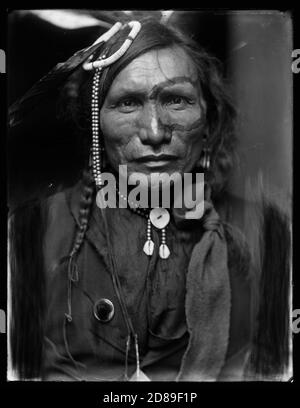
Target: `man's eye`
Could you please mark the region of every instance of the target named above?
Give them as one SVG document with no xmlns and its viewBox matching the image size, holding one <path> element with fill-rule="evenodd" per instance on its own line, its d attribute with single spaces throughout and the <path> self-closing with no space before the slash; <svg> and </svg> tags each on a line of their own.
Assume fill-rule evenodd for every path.
<svg viewBox="0 0 300 408">
<path fill-rule="evenodd" d="M 121 100 L 117 105 L 120 110 L 124 112 L 130 112 L 134 110 L 138 107 L 140 103 L 139 102 L 136 98 L 128 98 Z"/>
<path fill-rule="evenodd" d="M 131 99 L 127 99 L 127 100 L 121 102 L 120 105 L 123 106 L 127 106 L 125 107 L 129 106 L 133 106 L 137 103 L 135 101 Z"/>
<path fill-rule="evenodd" d="M 176 104 L 180 104 L 184 102 L 185 102 L 184 98 L 177 96 L 175 97 L 173 97 L 170 102 L 171 103 Z"/>
<path fill-rule="evenodd" d="M 176 95 L 174 96 L 170 96 L 166 98 L 165 102 L 168 107 L 175 109 L 181 109 L 185 108 L 188 103 L 188 102 L 187 98 L 180 96 L 176 96 Z"/>
</svg>

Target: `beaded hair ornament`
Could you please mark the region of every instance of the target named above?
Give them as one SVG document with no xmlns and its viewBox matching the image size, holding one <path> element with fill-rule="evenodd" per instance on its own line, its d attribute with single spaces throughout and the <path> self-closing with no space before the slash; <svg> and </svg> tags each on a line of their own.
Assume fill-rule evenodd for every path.
<svg viewBox="0 0 300 408">
<path fill-rule="evenodd" d="M 124 55 L 141 29 L 141 24 L 137 21 L 132 21 L 127 23 L 131 30 L 121 47 L 107 59 L 105 54 L 93 62 L 93 53 L 83 65 L 83 69 L 88 71 L 93 70 L 95 71 L 93 79 L 91 108 L 92 126 L 92 167 L 94 180 L 98 191 L 96 201 L 98 206 L 101 208 L 102 193 L 101 192 L 102 183 L 101 170 L 101 157 L 104 149 L 101 146 L 99 134 L 99 82 L 102 69 L 112 64 Z M 170 220 L 170 216 L 168 210 L 164 208 L 153 208 L 150 212 L 145 209 L 138 207 L 137 203 L 129 202 L 127 198 L 118 191 L 120 199 L 125 200 L 129 205 L 130 209 L 147 219 L 147 238 L 143 249 L 146 255 L 152 256 L 154 249 L 154 243 L 151 237 L 151 229 L 152 225 L 161 230 L 161 243 L 159 249 L 159 255 L 161 259 L 167 259 L 170 255 L 170 251 L 166 243 L 166 232 L 165 228 L 168 224 Z M 111 29 L 96 40 L 93 46 L 101 42 L 106 42 L 119 31 L 124 26 L 118 21 Z"/>
</svg>

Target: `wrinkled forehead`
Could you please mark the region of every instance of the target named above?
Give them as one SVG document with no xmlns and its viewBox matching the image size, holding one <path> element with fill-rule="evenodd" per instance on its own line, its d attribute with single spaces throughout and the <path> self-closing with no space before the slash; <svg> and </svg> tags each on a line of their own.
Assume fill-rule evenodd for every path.
<svg viewBox="0 0 300 408">
<path fill-rule="evenodd" d="M 181 47 L 169 47 L 171 48 L 156 49 L 145 53 L 136 58 L 127 65 L 115 78 L 109 90 L 109 94 L 117 92 L 123 88 L 136 90 L 141 87 L 151 89 L 162 84 L 166 86 L 170 86 L 177 83 L 186 84 L 186 86 L 192 86 L 198 89 L 198 76 L 196 66 L 188 54 Z"/>
</svg>

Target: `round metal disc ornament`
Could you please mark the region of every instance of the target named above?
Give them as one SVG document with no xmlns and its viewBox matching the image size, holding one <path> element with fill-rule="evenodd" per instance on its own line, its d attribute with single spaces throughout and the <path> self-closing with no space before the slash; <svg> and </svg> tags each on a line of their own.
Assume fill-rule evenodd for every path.
<svg viewBox="0 0 300 408">
<path fill-rule="evenodd" d="M 103 298 L 95 302 L 93 310 L 95 318 L 101 322 L 106 323 L 113 319 L 114 313 L 114 305 L 109 299 Z"/>
<path fill-rule="evenodd" d="M 151 210 L 149 215 L 152 225 L 159 229 L 164 229 L 168 224 L 170 220 L 170 215 L 168 210 L 167 209 L 158 207 L 159 208 L 154 208 Z"/>
</svg>

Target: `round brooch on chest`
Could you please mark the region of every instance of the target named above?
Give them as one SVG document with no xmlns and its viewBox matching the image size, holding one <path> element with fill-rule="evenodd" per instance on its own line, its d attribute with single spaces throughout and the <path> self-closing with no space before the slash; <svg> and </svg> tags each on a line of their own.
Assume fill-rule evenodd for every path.
<svg viewBox="0 0 300 408">
<path fill-rule="evenodd" d="M 108 299 L 104 298 L 101 299 L 95 302 L 93 310 L 95 318 L 99 321 L 103 323 L 106 323 L 113 319 L 114 313 L 114 306 L 112 302 Z"/>
</svg>

